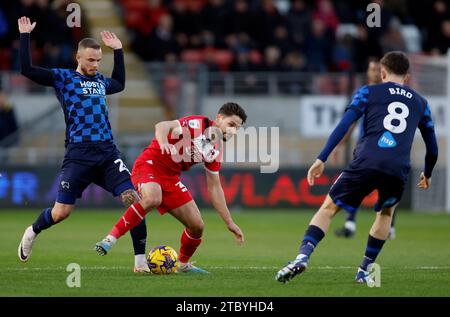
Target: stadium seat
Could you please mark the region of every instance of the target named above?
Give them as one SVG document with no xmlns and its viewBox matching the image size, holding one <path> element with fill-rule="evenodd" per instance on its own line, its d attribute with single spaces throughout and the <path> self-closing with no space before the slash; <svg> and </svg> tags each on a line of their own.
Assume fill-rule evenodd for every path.
<svg viewBox="0 0 450 317">
<path fill-rule="evenodd" d="M 11 59 L 12 59 L 11 55 L 11 50 L 7 49 L 1 49 L 0 52 L 0 70 L 7 70 L 11 69 Z"/>
<path fill-rule="evenodd" d="M 188 50 L 184 50 L 181 54 L 181 60 L 182 62 L 191 63 L 202 63 L 204 58 L 203 53 L 201 50 L 187 49 Z"/>
<path fill-rule="evenodd" d="M 223 49 L 225 50 L 216 50 L 210 54 L 212 54 L 212 61 L 218 66 L 221 71 L 228 71 L 232 62 L 233 62 L 233 55 L 231 51 L 227 50 Z"/>
</svg>

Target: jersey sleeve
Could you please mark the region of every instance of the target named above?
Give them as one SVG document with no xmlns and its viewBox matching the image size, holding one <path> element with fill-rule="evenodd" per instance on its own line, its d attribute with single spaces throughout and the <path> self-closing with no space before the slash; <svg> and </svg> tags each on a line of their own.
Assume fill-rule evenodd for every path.
<svg viewBox="0 0 450 317">
<path fill-rule="evenodd" d="M 109 94 L 108 93 L 111 88 L 111 78 L 107 77 L 102 74 L 100 74 L 99 79 L 104 83 L 105 87 L 105 94 Z"/>
<path fill-rule="evenodd" d="M 434 124 L 431 117 L 431 112 L 428 104 L 425 100 L 426 106 L 424 112 L 418 126 L 421 133 L 426 146 L 425 164 L 424 169 L 424 173 L 425 177 L 430 178 L 438 157 L 438 146 L 434 129 Z"/>
<path fill-rule="evenodd" d="M 67 75 L 67 70 L 58 68 L 52 68 L 51 71 L 53 75 L 54 81 L 53 79 L 53 84 L 54 88 L 59 89 L 63 89 L 65 85 L 65 79 Z"/>
<path fill-rule="evenodd" d="M 419 123 L 419 128 L 420 130 L 425 129 L 433 129 L 434 131 L 434 124 L 431 116 L 431 112 L 429 107 L 428 102 L 424 101 L 426 102 L 426 106 L 423 114 Z"/>
<path fill-rule="evenodd" d="M 184 128 L 188 129 L 192 138 L 195 138 L 201 135 L 205 129 L 205 118 L 207 119 L 206 117 L 200 116 L 188 116 L 178 119 L 182 129 L 184 129 Z"/>
<path fill-rule="evenodd" d="M 215 160 L 212 162 L 206 162 L 204 163 L 204 167 L 206 171 L 215 174 L 219 174 L 219 172 L 221 167 L 221 163 L 219 160 Z"/>
<path fill-rule="evenodd" d="M 368 86 L 363 86 L 354 94 L 350 103 L 346 108 L 346 111 L 350 109 L 354 110 L 360 116 L 362 116 L 365 112 L 366 108 L 368 104 L 368 98 L 369 90 Z"/>
</svg>

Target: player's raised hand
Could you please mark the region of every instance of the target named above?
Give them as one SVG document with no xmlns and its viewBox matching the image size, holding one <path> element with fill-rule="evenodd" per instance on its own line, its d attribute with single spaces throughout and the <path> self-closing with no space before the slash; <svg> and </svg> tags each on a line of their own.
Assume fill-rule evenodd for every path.
<svg viewBox="0 0 450 317">
<path fill-rule="evenodd" d="M 118 37 L 112 32 L 106 31 L 102 31 L 101 34 L 102 39 L 105 45 L 113 49 L 120 49 L 122 48 L 122 44 Z"/>
<path fill-rule="evenodd" d="M 245 241 L 243 232 L 242 231 L 233 221 L 232 223 L 227 225 L 228 229 L 229 230 L 235 235 L 236 241 L 239 245 L 242 245 L 244 242 Z"/>
<path fill-rule="evenodd" d="M 31 33 L 35 27 L 36 26 L 36 22 L 31 23 L 30 19 L 28 17 L 24 16 L 18 19 L 18 28 L 20 33 Z"/>
<path fill-rule="evenodd" d="M 420 180 L 418 184 L 417 185 L 418 188 L 424 189 L 428 189 L 430 187 L 431 179 L 432 178 L 426 178 L 424 174 L 424 172 L 423 171 L 420 175 Z"/>
<path fill-rule="evenodd" d="M 177 153 L 176 149 L 174 145 L 169 143 L 162 143 L 164 144 L 160 144 L 161 152 L 162 154 L 166 154 L 173 155 L 177 154 Z"/>
<path fill-rule="evenodd" d="M 318 159 L 316 159 L 316 160 L 313 164 L 308 171 L 307 177 L 308 183 L 311 187 L 312 185 L 313 187 L 315 178 L 317 178 L 321 176 L 323 172 L 325 167 L 324 162 Z"/>
</svg>

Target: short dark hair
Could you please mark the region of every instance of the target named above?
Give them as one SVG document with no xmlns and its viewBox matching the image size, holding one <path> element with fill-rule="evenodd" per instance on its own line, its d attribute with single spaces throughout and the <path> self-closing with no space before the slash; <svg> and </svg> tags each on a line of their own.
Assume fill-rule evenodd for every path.
<svg viewBox="0 0 450 317">
<path fill-rule="evenodd" d="M 226 116 L 230 116 L 235 115 L 241 118 L 243 124 L 246 122 L 247 118 L 245 111 L 241 106 L 236 103 L 230 102 L 223 104 L 222 106 L 219 110 L 218 113 Z"/>
<path fill-rule="evenodd" d="M 410 64 L 409 59 L 406 54 L 400 51 L 392 51 L 387 53 L 386 53 L 380 61 L 381 65 L 385 67 L 387 71 L 396 75 L 405 75 L 409 72 Z"/>
<path fill-rule="evenodd" d="M 100 49 L 101 47 L 97 40 L 96 40 L 92 38 L 83 38 L 78 44 L 78 49 L 92 48 L 93 49 Z"/>
</svg>

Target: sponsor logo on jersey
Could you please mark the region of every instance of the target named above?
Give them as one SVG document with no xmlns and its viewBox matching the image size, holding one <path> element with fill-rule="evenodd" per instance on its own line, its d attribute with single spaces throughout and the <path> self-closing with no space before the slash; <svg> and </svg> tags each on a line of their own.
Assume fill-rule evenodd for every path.
<svg viewBox="0 0 450 317">
<path fill-rule="evenodd" d="M 395 139 L 392 134 L 388 131 L 386 131 L 380 138 L 378 141 L 378 146 L 381 148 L 394 148 L 397 144 L 397 143 Z"/>
</svg>

